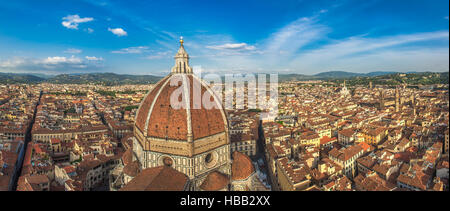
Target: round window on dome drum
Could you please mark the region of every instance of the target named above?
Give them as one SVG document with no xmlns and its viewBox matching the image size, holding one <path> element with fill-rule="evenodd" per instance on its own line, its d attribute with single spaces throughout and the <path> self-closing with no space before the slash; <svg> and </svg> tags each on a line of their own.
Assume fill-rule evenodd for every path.
<svg viewBox="0 0 450 211">
<path fill-rule="evenodd" d="M 211 152 L 206 155 L 204 159 L 205 165 L 207 168 L 211 168 L 215 166 L 217 162 L 218 156 L 216 152 Z"/>
<path fill-rule="evenodd" d="M 210 163 L 212 160 L 212 154 L 211 153 L 207 154 L 207 156 L 205 157 L 205 161 L 206 163 Z"/>
<path fill-rule="evenodd" d="M 166 167 L 167 166 L 171 167 L 173 164 L 173 160 L 169 157 L 164 157 L 163 159 L 163 163 Z"/>
</svg>

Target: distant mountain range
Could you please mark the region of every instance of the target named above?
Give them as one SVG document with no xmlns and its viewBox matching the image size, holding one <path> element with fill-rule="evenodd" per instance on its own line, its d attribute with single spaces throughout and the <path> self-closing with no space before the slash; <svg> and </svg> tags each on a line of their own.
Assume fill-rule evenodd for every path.
<svg viewBox="0 0 450 211">
<path fill-rule="evenodd" d="M 24 83 L 39 83 L 46 79 L 44 79 L 41 77 L 35 75 L 29 74 L 8 73 L 1 73 L 0 71 L 0 84 L 5 84 Z"/>
<path fill-rule="evenodd" d="M 91 83 L 105 85 L 141 84 L 155 83 L 164 77 L 160 77 L 162 76 L 147 75 L 133 75 L 109 73 L 98 73 L 76 74 L 62 74 L 54 76 L 41 74 L 27 74 L 5 73 L 0 73 L 0 84 L 23 83 L 40 83 L 44 82 L 48 83 L 65 84 L 84 84 Z M 356 73 L 341 71 L 327 71 L 329 72 L 324 72 L 313 75 L 295 74 L 279 74 L 278 78 L 280 82 L 291 81 L 318 80 L 350 79 L 353 78 L 362 78 L 395 75 L 403 74 L 398 72 L 380 72 L 360 73 Z M 413 73 L 414 74 L 428 74 L 426 73 L 422 73 L 408 72 L 407 74 Z M 448 72 L 443 73 L 437 73 L 440 74 L 445 74 L 448 79 Z"/>
<path fill-rule="evenodd" d="M 342 79 L 356 77 L 371 77 L 385 75 L 396 74 L 400 72 L 379 72 L 361 73 L 357 73 L 341 71 L 329 71 L 327 72 L 323 72 L 313 75 L 292 74 L 288 74 L 279 76 L 279 78 L 285 79 L 306 80 L 318 80 L 337 79 Z M 409 72 L 412 73 L 414 72 Z"/>
<path fill-rule="evenodd" d="M 112 85 L 135 84 L 144 84 L 155 83 L 163 78 L 159 76 L 147 75 L 132 75 L 109 73 L 100 73 L 78 74 L 62 74 L 54 76 L 34 74 L 26 74 L 4 73 L 0 73 L 0 84 L 25 83 L 43 83 L 68 84 L 87 84 L 89 83 L 105 85 Z"/>
<path fill-rule="evenodd" d="M 379 72 L 361 73 L 357 73 L 341 71 L 329 71 L 327 72 L 322 72 L 314 75 L 292 74 L 285 74 L 279 75 L 279 81 L 283 82 L 286 81 L 293 81 L 298 80 L 296 81 L 311 80 L 320 80 L 341 79 L 349 79 L 355 77 L 372 77 L 386 75 L 397 74 L 400 72 Z"/>
<path fill-rule="evenodd" d="M 144 84 L 155 83 L 159 81 L 162 77 L 158 76 L 148 75 L 132 75 L 109 73 L 92 73 L 88 74 L 66 74 L 58 75 L 48 79 L 44 81 L 49 83 L 64 84 L 83 84 L 90 83 L 108 85 L 136 84 Z"/>
</svg>

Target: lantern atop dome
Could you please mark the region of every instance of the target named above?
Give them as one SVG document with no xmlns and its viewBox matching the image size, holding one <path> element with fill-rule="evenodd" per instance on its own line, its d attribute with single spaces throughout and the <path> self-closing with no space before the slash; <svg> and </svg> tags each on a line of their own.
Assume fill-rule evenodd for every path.
<svg viewBox="0 0 450 211">
<path fill-rule="evenodd" d="M 184 48 L 184 41 L 182 35 L 180 38 L 180 46 L 178 51 L 174 58 L 175 58 L 175 65 L 172 69 L 171 72 L 174 73 L 191 73 L 193 72 L 191 67 L 189 65 L 189 56 L 185 49 Z"/>
</svg>

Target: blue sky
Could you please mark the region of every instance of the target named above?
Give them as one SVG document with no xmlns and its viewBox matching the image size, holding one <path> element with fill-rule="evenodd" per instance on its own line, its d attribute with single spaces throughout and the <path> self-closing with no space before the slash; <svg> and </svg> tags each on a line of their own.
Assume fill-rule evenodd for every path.
<svg viewBox="0 0 450 211">
<path fill-rule="evenodd" d="M 126 1 L 100 0 L 70 1 L 3 0 L 0 4 L 0 72 L 57 74 L 66 73 L 114 72 L 118 73 L 163 75 L 168 73 L 173 65 L 173 57 L 179 47 L 178 38 L 184 36 L 185 47 L 191 57 L 191 66 L 201 66 L 203 71 L 221 73 L 244 73 L 269 72 L 311 74 L 336 70 L 354 72 L 393 71 L 449 71 L 449 0 L 443 0 L 294 0 L 282 0 L 278 1 L 254 0 L 240 1 L 236 0 L 218 1 L 203 0 L 187 1 L 176 0 L 154 1 Z"/>
</svg>

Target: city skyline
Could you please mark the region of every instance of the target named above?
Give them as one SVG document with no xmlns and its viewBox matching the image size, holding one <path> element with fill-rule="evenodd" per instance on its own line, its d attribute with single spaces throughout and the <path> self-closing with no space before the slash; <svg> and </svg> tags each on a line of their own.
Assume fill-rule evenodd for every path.
<svg viewBox="0 0 450 211">
<path fill-rule="evenodd" d="M 133 83 L 130 77 L 112 79 L 104 73 L 88 84 L 86 75 L 82 75 L 77 83 L 57 76 L 54 82 L 14 81 L 14 75 L 0 82 L 0 191 L 260 191 L 266 203 L 259 206 L 272 204 L 268 191 L 448 191 L 449 143 L 449 120 L 448 73 L 412 73 L 324 80 L 304 80 L 295 77 L 286 81 L 278 81 L 278 74 L 270 74 L 270 80 L 259 74 L 257 82 L 249 73 L 244 77 L 226 75 L 224 85 L 218 77 L 199 78 L 192 67 L 190 55 L 184 46 L 186 42 L 180 38 L 178 49 L 173 58 L 171 72 L 151 83 Z M 178 205 L 224 206 L 249 205 L 248 198 L 233 195 L 233 199 L 217 200 L 213 197 L 192 198 L 187 197 L 176 198 Z M 65 26 L 78 27 L 75 23 L 65 22 Z M 122 30 L 110 29 L 116 33 L 123 34 Z M 127 80 L 128 84 L 116 83 Z"/>
<path fill-rule="evenodd" d="M 364 73 L 377 71 L 416 72 L 447 72 L 449 65 L 448 1 L 416 2 L 367 1 L 358 4 L 354 1 L 287 1 L 275 4 L 270 2 L 214 3 L 178 1 L 166 3 L 158 2 L 83 1 L 59 3 L 54 1 L 37 2 L 29 1 L 13 1 L 0 4 L 0 43 L 4 46 L 0 50 L 0 72 L 53 74 L 109 72 L 121 74 L 135 74 L 166 75 L 171 69 L 167 65 L 172 59 L 179 37 L 183 36 L 193 61 L 192 67 L 201 66 L 204 71 L 219 73 L 293 73 L 310 75 L 330 71 L 343 71 Z"/>
</svg>

